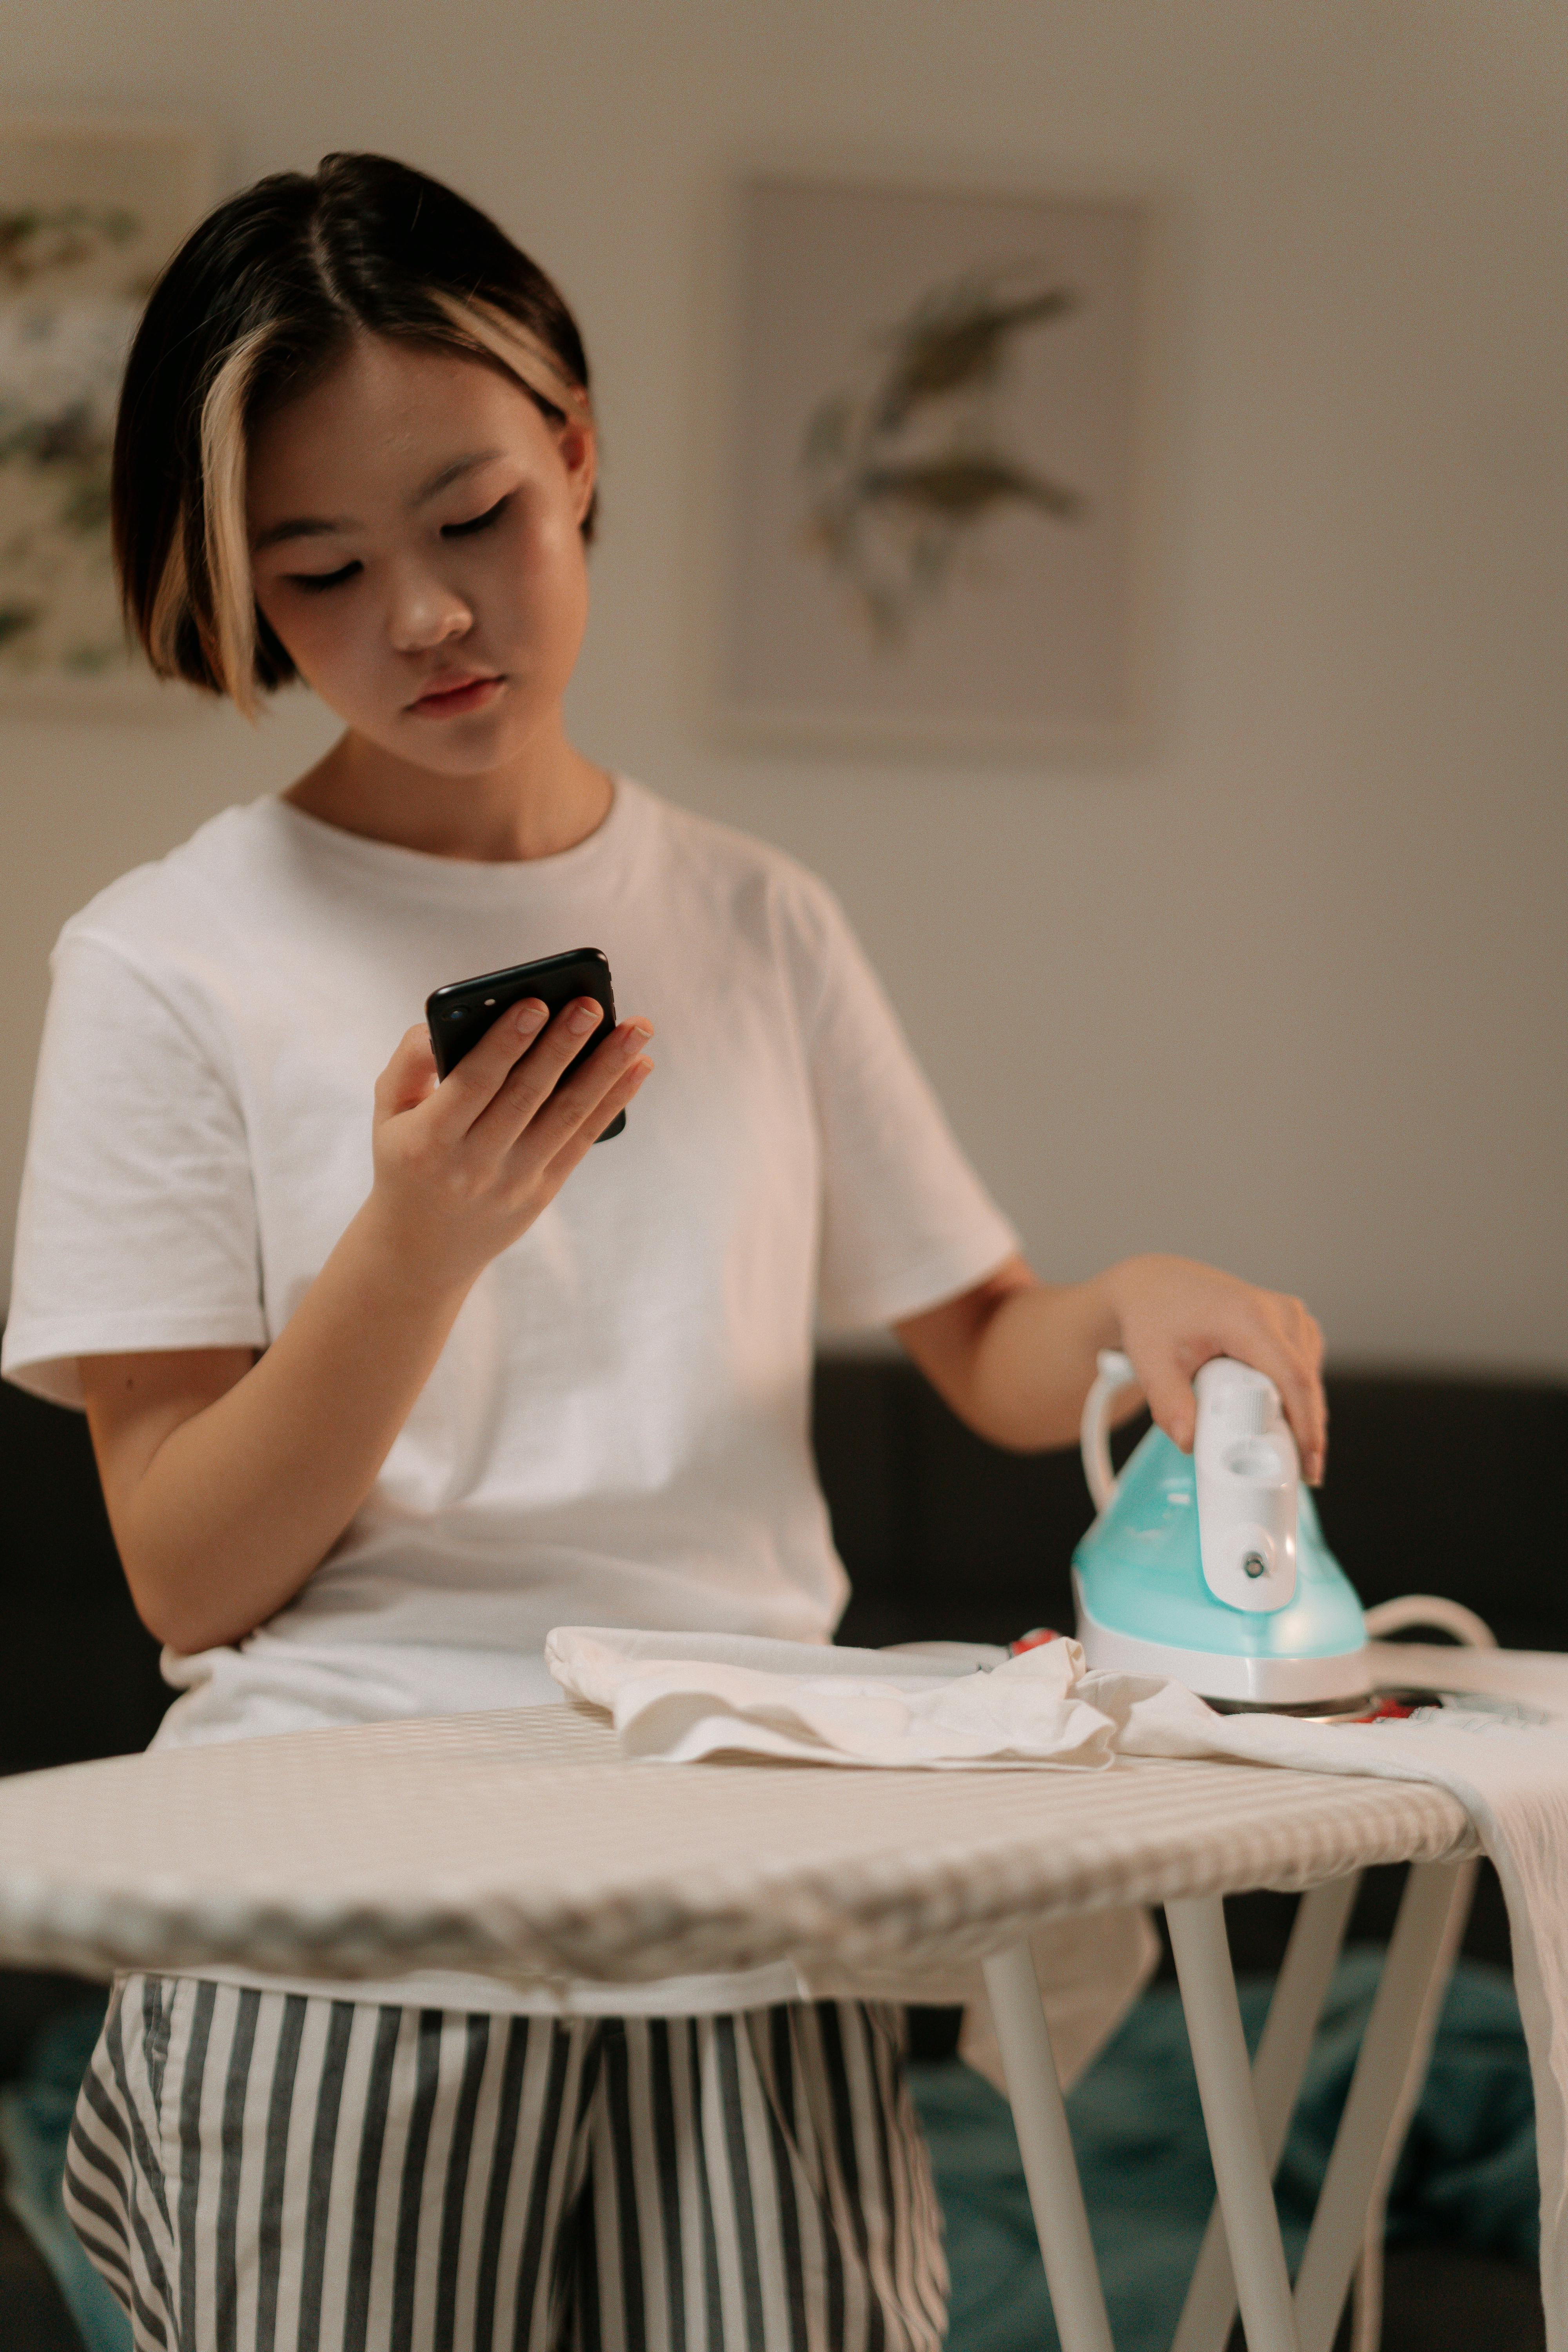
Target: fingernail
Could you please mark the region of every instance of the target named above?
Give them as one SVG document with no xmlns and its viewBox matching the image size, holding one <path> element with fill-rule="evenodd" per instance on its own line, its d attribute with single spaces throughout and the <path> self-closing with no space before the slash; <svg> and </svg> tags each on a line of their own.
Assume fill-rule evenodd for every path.
<svg viewBox="0 0 1568 2352">
<path fill-rule="evenodd" d="M 571 1034 L 581 1035 L 585 1034 L 601 1018 L 600 1009 L 596 1004 L 578 1003 L 568 1013 L 566 1024 Z"/>
<path fill-rule="evenodd" d="M 525 1000 L 513 1009 L 512 1023 L 517 1034 L 527 1034 L 538 1029 L 545 1019 L 547 1008 L 538 1000 Z"/>
</svg>

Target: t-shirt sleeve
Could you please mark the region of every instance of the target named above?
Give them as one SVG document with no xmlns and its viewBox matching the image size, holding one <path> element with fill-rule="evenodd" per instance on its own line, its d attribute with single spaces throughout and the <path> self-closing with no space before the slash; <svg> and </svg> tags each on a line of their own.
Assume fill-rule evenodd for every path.
<svg viewBox="0 0 1568 2352">
<path fill-rule="evenodd" d="M 68 931 L 55 953 L 53 984 L 40 1055 L 19 1209 L 12 1301 L 0 1370 L 24 1388 L 68 1405 L 82 1402 L 76 1360 L 83 1355 L 265 1344 L 251 1162 L 240 1103 L 216 1040 L 175 994 L 104 940 Z"/>
<path fill-rule="evenodd" d="M 818 884 L 805 900 L 797 947 L 809 967 L 801 975 L 804 1025 L 823 1148 L 823 1221 L 818 1299 L 825 1323 L 845 1329 L 883 1326 L 923 1311 L 982 1281 L 1021 1246 L 1016 1230 L 994 1205 L 961 1149 L 874 972 L 835 898 Z"/>
</svg>

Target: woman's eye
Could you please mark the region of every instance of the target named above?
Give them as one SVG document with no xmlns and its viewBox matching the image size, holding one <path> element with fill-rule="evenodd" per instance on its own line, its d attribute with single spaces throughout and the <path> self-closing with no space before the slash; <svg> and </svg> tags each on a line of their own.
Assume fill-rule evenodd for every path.
<svg viewBox="0 0 1568 2352">
<path fill-rule="evenodd" d="M 448 524 L 442 527 L 442 536 L 447 539 L 468 537 L 479 533 L 499 521 L 510 502 L 512 494 L 507 493 L 489 509 L 479 515 L 463 522 Z"/>
<path fill-rule="evenodd" d="M 358 573 L 363 568 L 356 559 L 331 572 L 324 574 L 289 574 L 290 583 L 309 593 L 322 593 L 344 583 Z"/>
</svg>

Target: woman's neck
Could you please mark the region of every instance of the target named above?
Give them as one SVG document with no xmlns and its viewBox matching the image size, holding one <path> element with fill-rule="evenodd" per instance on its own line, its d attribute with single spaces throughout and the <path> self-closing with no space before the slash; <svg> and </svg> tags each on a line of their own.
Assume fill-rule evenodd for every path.
<svg viewBox="0 0 1568 2352">
<path fill-rule="evenodd" d="M 615 791 L 608 773 L 585 760 L 563 738 L 526 761 L 479 774 L 445 774 L 404 762 L 351 730 L 283 796 L 301 812 L 352 834 L 430 855 L 471 862 L 499 863 L 542 858 L 570 849 L 596 830 L 609 813 Z"/>
</svg>

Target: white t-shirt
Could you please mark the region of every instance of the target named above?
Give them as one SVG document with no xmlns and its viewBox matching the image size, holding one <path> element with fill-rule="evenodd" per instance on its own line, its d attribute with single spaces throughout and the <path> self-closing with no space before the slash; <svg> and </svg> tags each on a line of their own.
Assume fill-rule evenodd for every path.
<svg viewBox="0 0 1568 2352">
<path fill-rule="evenodd" d="M 786 856 L 621 782 L 602 827 L 562 856 L 500 865 L 447 860 L 353 836 L 272 798 L 221 814 L 165 859 L 125 876 L 68 924 L 58 945 L 23 1191 L 5 1373 L 42 1395 L 79 1404 L 81 1354 L 268 1344 L 288 1319 L 370 1188 L 372 1087 L 438 983 L 587 944 L 608 954 L 620 1011 L 654 1021 L 656 1069 L 618 1138 L 596 1146 L 537 1223 L 484 1272 L 363 1508 L 294 1601 L 244 1643 L 164 1664 L 184 1685 L 158 1744 L 553 1698 L 540 1654 L 557 1622 L 828 1639 L 847 1593 L 809 1453 L 808 1397 L 816 1307 L 844 1327 L 886 1325 L 973 1286 L 1017 1245 L 967 1164 L 830 892 Z"/>
</svg>

